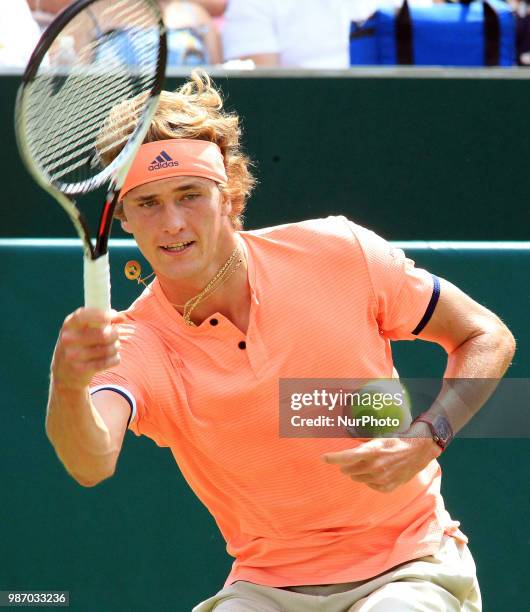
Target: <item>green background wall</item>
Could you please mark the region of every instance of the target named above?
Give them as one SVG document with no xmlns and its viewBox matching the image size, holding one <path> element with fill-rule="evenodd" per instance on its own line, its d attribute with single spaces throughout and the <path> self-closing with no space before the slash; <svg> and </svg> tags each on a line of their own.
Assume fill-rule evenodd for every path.
<svg viewBox="0 0 530 612">
<path fill-rule="evenodd" d="M 0 339 L 4 353 L 0 382 L 3 391 L 2 406 L 0 485 L 4 496 L 0 505 L 0 589 L 70 590 L 72 610 L 78 612 L 147 610 L 183 612 L 222 586 L 231 564 L 211 516 L 190 494 L 169 452 L 146 439 L 128 433 L 115 477 L 92 489 L 82 488 L 67 476 L 43 433 L 49 363 L 56 335 L 64 316 L 82 303 L 80 248 L 17 248 L 0 244 L 3 279 Z M 441 461 L 444 472 L 443 492 L 448 509 L 469 536 L 483 591 L 485 610 L 527 611 L 529 545 L 527 523 L 530 510 L 528 439 L 456 439 Z M 529 377 L 528 287 L 523 279 L 528 277 L 530 250 L 497 252 L 448 249 L 406 250 L 418 264 L 456 283 L 507 321 L 520 345 L 509 375 L 521 378 Z M 443 352 L 436 346 L 419 341 L 394 343 L 395 360 L 403 377 L 440 377 L 443 371 Z M 113 248 L 112 253 L 114 307 L 123 308 L 140 292 L 137 285 L 123 279 L 123 263 L 137 255 L 133 248 Z"/>
<path fill-rule="evenodd" d="M 227 99 L 227 106 L 243 115 L 247 151 L 255 161 L 260 183 L 248 209 L 247 228 L 336 213 L 344 214 L 394 240 L 457 239 L 528 240 L 528 78 L 464 78 L 360 77 L 356 75 L 323 77 L 221 77 L 217 80 Z M 129 610 L 185 611 L 220 587 L 231 566 L 211 516 L 189 493 L 168 451 L 128 433 L 115 477 L 93 489 L 83 489 L 67 476 L 43 433 L 49 362 L 57 332 L 65 315 L 82 303 L 80 248 L 17 248 L 0 245 L 2 288 L 0 339 L 3 350 L 0 444 L 3 451 L 0 466 L 0 589 L 70 590 L 72 611 Z M 487 610 L 526 611 L 530 544 L 526 525 L 530 510 L 528 439 L 457 439 L 441 461 L 445 475 L 443 488 L 447 507 L 470 537 Z M 510 376 L 529 377 L 528 283 L 530 251 L 485 252 L 433 249 L 408 252 L 419 264 L 452 281 L 499 314 L 513 330 L 520 346 Z M 1 77 L 0 170 L 4 188 L 0 236 L 73 236 L 73 230 L 58 206 L 32 182 L 18 159 L 11 120 L 18 76 Z M 416 342 L 395 344 L 396 363 L 403 377 L 441 376 L 444 354 L 435 346 Z M 138 287 L 122 278 L 122 266 L 135 253 L 128 247 L 112 251 L 114 307 L 125 307 L 138 292 Z M 84 201 L 96 211 L 99 196 Z M 168 89 L 178 82 L 170 78 Z"/>
<path fill-rule="evenodd" d="M 237 110 L 243 118 L 247 151 L 256 163 L 256 172 L 260 182 L 247 214 L 249 228 L 340 212 L 378 229 L 381 233 L 394 239 L 528 239 L 528 219 L 524 217 L 529 199 L 528 162 L 530 154 L 528 107 L 530 84 L 529 78 L 450 78 L 442 71 L 440 78 L 392 77 L 367 78 L 354 73 L 333 77 L 220 77 L 216 80 L 225 94 L 228 109 Z M 72 236 L 72 229 L 59 208 L 30 180 L 17 155 L 11 118 L 19 78 L 14 76 L 1 78 L 0 164 L 4 199 L 0 236 Z M 85 198 L 82 202 L 97 211 L 98 198 Z M 174 88 L 179 80 L 169 79 L 166 88 Z"/>
</svg>

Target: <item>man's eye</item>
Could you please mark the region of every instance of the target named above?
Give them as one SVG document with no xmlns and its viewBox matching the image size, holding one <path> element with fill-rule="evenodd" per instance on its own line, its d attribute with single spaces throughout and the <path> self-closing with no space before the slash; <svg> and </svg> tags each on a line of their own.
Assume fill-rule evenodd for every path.
<svg viewBox="0 0 530 612">
<path fill-rule="evenodd" d="M 142 202 L 140 205 L 141 208 L 146 208 L 148 209 L 153 207 L 156 206 L 156 202 L 154 201 L 144 201 L 146 202 Z"/>
<path fill-rule="evenodd" d="M 185 195 L 184 195 L 182 199 L 185 200 L 193 200 L 199 197 L 200 194 L 196 193 L 189 193 Z"/>
</svg>

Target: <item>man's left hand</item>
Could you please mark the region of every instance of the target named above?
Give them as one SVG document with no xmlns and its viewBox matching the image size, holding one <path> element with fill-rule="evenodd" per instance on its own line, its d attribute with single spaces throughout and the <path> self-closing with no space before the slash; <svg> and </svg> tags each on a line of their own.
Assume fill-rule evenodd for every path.
<svg viewBox="0 0 530 612">
<path fill-rule="evenodd" d="M 364 442 L 355 448 L 337 452 L 327 453 L 321 457 L 327 463 L 339 465 L 341 472 L 355 481 L 364 483 L 369 487 L 377 491 L 387 493 L 408 482 L 434 459 L 440 455 L 441 450 L 429 436 L 417 438 L 377 438 Z"/>
</svg>

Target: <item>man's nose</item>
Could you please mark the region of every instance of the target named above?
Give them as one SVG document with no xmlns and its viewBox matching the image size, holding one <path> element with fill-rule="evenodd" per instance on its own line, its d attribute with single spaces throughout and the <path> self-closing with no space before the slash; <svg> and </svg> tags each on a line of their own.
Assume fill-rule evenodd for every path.
<svg viewBox="0 0 530 612">
<path fill-rule="evenodd" d="M 185 213 L 182 208 L 178 202 L 168 202 L 164 207 L 164 222 L 166 231 L 176 232 L 181 230 L 185 225 Z"/>
</svg>

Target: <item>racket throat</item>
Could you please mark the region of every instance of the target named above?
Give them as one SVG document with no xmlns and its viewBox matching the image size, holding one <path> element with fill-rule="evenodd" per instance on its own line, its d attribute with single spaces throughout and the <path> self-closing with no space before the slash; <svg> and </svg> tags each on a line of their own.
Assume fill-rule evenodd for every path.
<svg viewBox="0 0 530 612">
<path fill-rule="evenodd" d="M 113 220 L 114 213 L 118 199 L 118 192 L 110 191 L 102 210 L 99 222 L 96 243 L 93 253 L 93 258 L 96 259 L 107 252 L 108 246 L 108 241 Z"/>
</svg>

